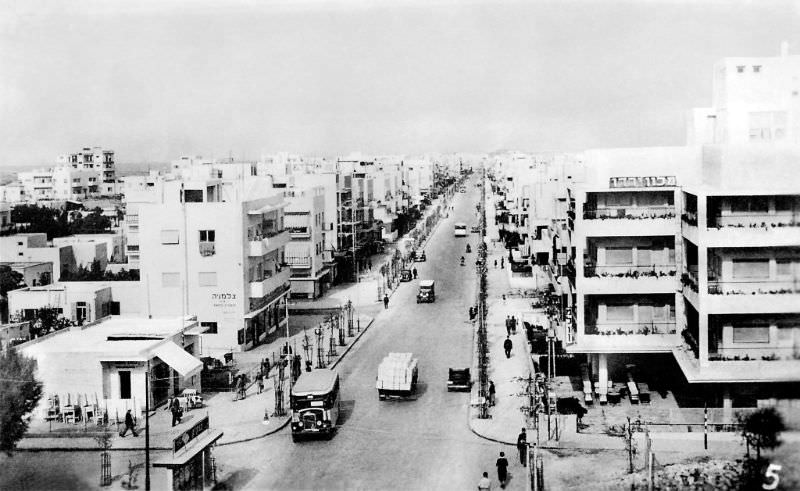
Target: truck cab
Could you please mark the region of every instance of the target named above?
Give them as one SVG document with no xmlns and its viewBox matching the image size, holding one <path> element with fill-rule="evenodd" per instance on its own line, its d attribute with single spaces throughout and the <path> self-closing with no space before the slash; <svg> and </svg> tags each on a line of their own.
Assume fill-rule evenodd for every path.
<svg viewBox="0 0 800 491">
<path fill-rule="evenodd" d="M 417 303 L 435 303 L 435 284 L 434 280 L 422 280 L 419 284 L 419 290 L 417 296 Z"/>
</svg>

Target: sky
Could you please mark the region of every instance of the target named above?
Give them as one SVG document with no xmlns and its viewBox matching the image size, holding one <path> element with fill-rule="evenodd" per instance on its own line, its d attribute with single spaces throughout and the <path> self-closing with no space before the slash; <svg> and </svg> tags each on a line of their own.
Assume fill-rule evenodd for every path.
<svg viewBox="0 0 800 491">
<path fill-rule="evenodd" d="M 554 0 L 502 1 L 388 0 L 371 2 L 295 0 L 159 1 L 80 1 L 0 0 L 0 166 L 49 165 L 59 155 L 93 145 L 116 150 L 117 162 L 165 162 L 183 155 L 252 159 L 279 151 L 316 155 L 488 152 L 504 148 L 525 151 L 578 151 L 590 148 L 685 144 L 685 111 L 710 104 L 712 66 L 720 58 L 735 56 L 776 56 L 781 41 L 788 41 L 792 54 L 800 54 L 800 1 L 643 0 L 627 1 Z"/>
</svg>

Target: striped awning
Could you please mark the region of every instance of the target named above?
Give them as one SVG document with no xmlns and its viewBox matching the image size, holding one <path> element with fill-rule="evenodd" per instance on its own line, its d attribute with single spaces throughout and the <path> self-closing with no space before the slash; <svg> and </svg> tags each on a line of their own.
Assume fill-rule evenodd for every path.
<svg viewBox="0 0 800 491">
<path fill-rule="evenodd" d="M 302 228 L 310 226 L 310 214 L 306 213 L 300 214 L 290 214 L 286 213 L 284 216 L 284 228 Z"/>
</svg>

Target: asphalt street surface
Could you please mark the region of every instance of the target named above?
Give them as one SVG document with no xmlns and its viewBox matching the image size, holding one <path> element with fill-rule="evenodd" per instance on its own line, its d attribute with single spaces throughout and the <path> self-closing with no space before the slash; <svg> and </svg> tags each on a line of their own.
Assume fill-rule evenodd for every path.
<svg viewBox="0 0 800 491">
<path fill-rule="evenodd" d="M 224 486 L 237 489 L 474 489 L 483 471 L 488 471 L 497 487 L 494 463 L 500 450 L 504 450 L 510 462 L 515 463 L 516 450 L 482 439 L 471 432 L 468 423 L 468 393 L 445 391 L 449 367 L 467 367 L 471 365 L 473 334 L 468 321 L 468 308 L 475 299 L 475 268 L 477 233 L 464 238 L 454 238 L 454 222 L 477 223 L 476 208 L 480 193 L 472 181 L 467 194 L 456 193 L 455 212 L 441 222 L 426 248 L 427 262 L 416 264 L 420 279 L 403 284 L 391 298 L 388 310 L 382 310 L 369 330 L 354 349 L 337 368 L 342 384 L 342 414 L 337 435 L 330 441 L 292 442 L 289 427 L 262 440 L 215 449 L 215 454 L 221 472 L 229 476 Z M 419 387 L 416 399 L 379 401 L 375 385 L 377 366 L 388 352 L 412 352 L 419 361 Z M 422 279 L 435 279 L 436 303 L 416 304 L 417 284 Z M 524 475 L 519 465 L 512 465 L 510 488 L 522 488 Z M 461 255 L 467 257 L 467 267 L 460 266 Z M 471 245 L 473 253 L 465 254 L 466 243 Z"/>
</svg>

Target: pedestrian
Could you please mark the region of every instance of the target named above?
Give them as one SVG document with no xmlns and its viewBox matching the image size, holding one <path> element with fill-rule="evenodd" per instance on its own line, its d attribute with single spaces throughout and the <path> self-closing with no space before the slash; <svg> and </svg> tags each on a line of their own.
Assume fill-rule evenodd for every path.
<svg viewBox="0 0 800 491">
<path fill-rule="evenodd" d="M 369 259 L 367 265 L 368 263 L 368 269 L 370 272 L 372 268 L 372 264 L 371 259 Z"/>
<path fill-rule="evenodd" d="M 511 334 L 511 323 L 510 316 L 507 315 L 506 319 L 505 320 L 505 326 L 507 330 L 507 335 L 510 336 Z"/>
<path fill-rule="evenodd" d="M 138 437 L 138 433 L 135 429 L 135 425 L 133 417 L 130 409 L 128 409 L 125 416 L 125 429 L 120 433 L 120 437 L 124 437 L 129 429 L 132 432 L 134 437 Z"/>
<path fill-rule="evenodd" d="M 497 264 L 497 259 L 495 259 L 494 262 L 494 269 L 497 269 L 498 263 Z"/>
<path fill-rule="evenodd" d="M 257 380 L 258 386 L 258 392 L 259 394 L 263 392 L 264 388 L 264 375 L 262 374 L 260 375 L 259 375 Z"/>
<path fill-rule="evenodd" d="M 389 298 L 387 294 L 384 294 L 383 300 L 384 308 L 388 310 Z"/>
<path fill-rule="evenodd" d="M 491 490 L 491 482 L 488 476 L 488 472 L 483 472 L 482 478 L 479 481 L 477 487 L 479 491 L 486 491 Z"/>
<path fill-rule="evenodd" d="M 505 488 L 506 483 L 508 475 L 507 470 L 509 463 L 505 457 L 504 452 L 500 452 L 499 458 L 497 459 L 496 464 L 498 476 L 498 479 L 501 485 L 501 488 Z"/>
<path fill-rule="evenodd" d="M 494 382 L 490 380 L 489 383 L 488 391 L 489 399 L 489 406 L 494 406 L 495 404 L 495 397 L 496 391 L 495 387 Z"/>
<path fill-rule="evenodd" d="M 526 429 L 522 428 L 517 440 L 517 447 L 519 454 L 520 463 L 521 463 L 523 467 L 526 467 L 527 451 L 527 440 Z"/>
<path fill-rule="evenodd" d="M 512 349 L 513 348 L 513 344 L 510 338 L 510 336 L 508 336 L 504 342 L 503 345 L 504 350 L 507 358 L 510 358 Z"/>
<path fill-rule="evenodd" d="M 264 375 L 265 377 L 269 377 L 269 373 L 271 369 L 271 366 L 269 358 L 266 358 L 264 364 L 265 368 L 264 371 Z"/>
<path fill-rule="evenodd" d="M 172 415 L 172 427 L 176 426 L 176 424 L 180 424 L 181 420 L 181 410 L 180 403 L 177 398 L 172 398 L 170 405 L 170 411 Z"/>
<path fill-rule="evenodd" d="M 413 278 L 416 279 L 418 274 L 417 269 L 414 267 L 412 270 Z"/>
<path fill-rule="evenodd" d="M 244 375 L 240 375 L 237 379 L 237 394 L 239 399 L 244 399 L 246 396 L 246 391 L 245 386 Z"/>
<path fill-rule="evenodd" d="M 504 257 L 501 257 L 500 268 L 503 269 L 504 269 Z"/>
<path fill-rule="evenodd" d="M 511 318 L 511 328 L 512 334 L 516 334 L 517 321 L 515 317 L 515 316 L 512 315 Z"/>
</svg>

